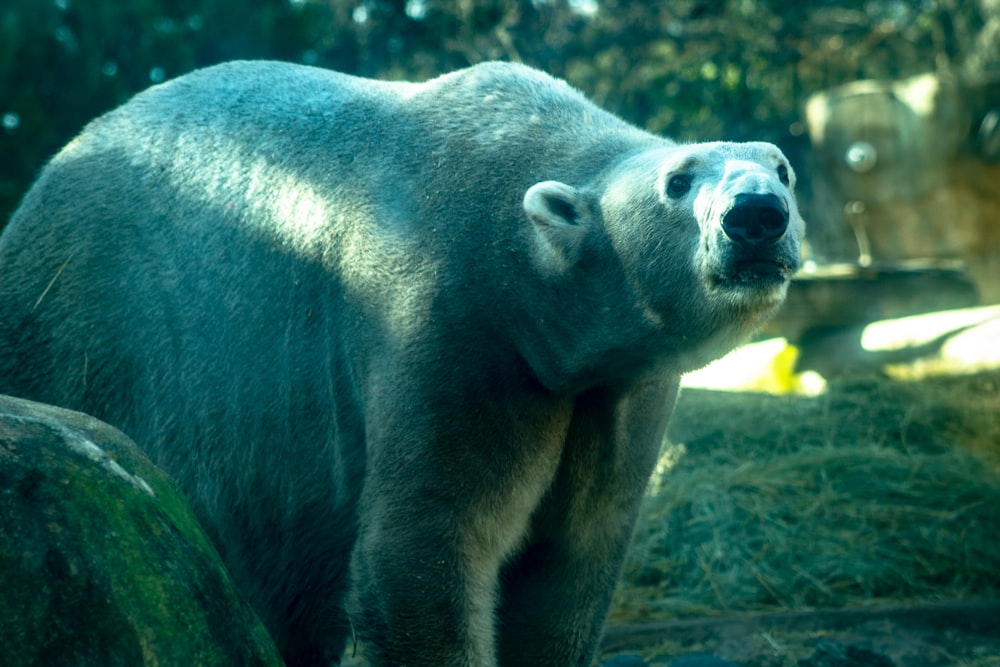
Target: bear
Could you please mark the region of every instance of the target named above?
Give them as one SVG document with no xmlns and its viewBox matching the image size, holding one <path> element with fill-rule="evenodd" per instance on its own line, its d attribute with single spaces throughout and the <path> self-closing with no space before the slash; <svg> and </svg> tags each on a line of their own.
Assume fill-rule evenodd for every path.
<svg viewBox="0 0 1000 667">
<path fill-rule="evenodd" d="M 563 81 L 518 63 L 485 62 L 420 83 L 375 81 L 288 62 L 238 61 L 207 67 L 150 88 L 91 123 L 45 165 L 0 238 L 0 391 L 89 413 L 127 432 L 183 489 L 238 586 L 268 628 L 289 666 L 336 664 L 353 643 L 375 667 L 585 666 L 592 660 L 683 373 L 704 365 L 744 341 L 780 307 L 799 262 L 803 224 L 794 196 L 795 174 L 781 150 L 767 142 L 680 143 L 648 133 L 601 109 Z"/>
</svg>

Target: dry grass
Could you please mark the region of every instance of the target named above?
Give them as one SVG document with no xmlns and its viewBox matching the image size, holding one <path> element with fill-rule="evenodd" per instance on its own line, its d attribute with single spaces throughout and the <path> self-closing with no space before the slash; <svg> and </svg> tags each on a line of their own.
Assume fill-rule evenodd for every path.
<svg viewBox="0 0 1000 667">
<path fill-rule="evenodd" d="M 874 378 L 836 383 L 821 398 L 781 397 L 689 391 L 683 395 L 673 424 L 660 473 L 654 479 L 611 619 L 620 622 L 737 611 L 850 606 L 901 600 L 999 596 L 1000 584 L 1000 373 L 906 384 Z"/>
</svg>

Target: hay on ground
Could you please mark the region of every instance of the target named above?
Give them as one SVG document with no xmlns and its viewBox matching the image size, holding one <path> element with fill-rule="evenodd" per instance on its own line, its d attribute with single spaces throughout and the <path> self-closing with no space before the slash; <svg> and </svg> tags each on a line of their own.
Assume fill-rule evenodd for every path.
<svg viewBox="0 0 1000 667">
<path fill-rule="evenodd" d="M 654 478 L 611 619 L 620 622 L 741 611 L 853 606 L 892 601 L 993 596 L 1000 594 L 1000 464 L 994 454 L 1000 447 L 1000 383 L 995 376 L 915 385 L 874 379 L 834 386 L 826 396 L 812 399 L 687 392 L 679 407 L 661 468 Z"/>
</svg>

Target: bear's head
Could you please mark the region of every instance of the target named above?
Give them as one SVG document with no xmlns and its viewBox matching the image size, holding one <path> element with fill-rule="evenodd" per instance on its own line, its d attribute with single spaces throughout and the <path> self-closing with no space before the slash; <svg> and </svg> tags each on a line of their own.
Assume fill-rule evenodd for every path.
<svg viewBox="0 0 1000 667">
<path fill-rule="evenodd" d="M 716 142 L 652 147 L 620 160 L 590 184 L 578 187 L 551 180 L 536 184 L 524 195 L 524 209 L 534 224 L 540 252 L 536 256 L 554 272 L 571 271 L 585 262 L 593 267 L 594 247 L 605 257 L 612 256 L 632 295 L 632 304 L 652 326 L 679 338 L 702 342 L 680 370 L 706 363 L 742 341 L 779 308 L 792 276 L 800 266 L 800 243 L 805 231 L 794 197 L 795 176 L 786 156 L 774 145 L 762 142 L 740 143 Z"/>
<path fill-rule="evenodd" d="M 672 155 L 660 165 L 657 190 L 665 208 L 678 206 L 682 215 L 688 208 L 699 229 L 699 242 L 694 257 L 694 265 L 707 295 L 749 308 L 780 303 L 784 298 L 790 278 L 800 265 L 800 243 L 804 233 L 804 225 L 794 197 L 794 173 L 787 160 L 777 147 L 766 143 L 716 143 L 689 147 Z"/>
</svg>

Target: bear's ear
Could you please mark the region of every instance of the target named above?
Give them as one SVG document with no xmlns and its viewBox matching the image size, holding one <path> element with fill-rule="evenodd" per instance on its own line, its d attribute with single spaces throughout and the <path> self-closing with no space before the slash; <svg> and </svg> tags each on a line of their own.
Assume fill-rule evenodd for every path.
<svg viewBox="0 0 1000 667">
<path fill-rule="evenodd" d="M 538 226 L 553 225 L 578 225 L 580 214 L 578 207 L 579 196 L 576 189 L 566 184 L 556 181 L 545 181 L 536 184 L 527 190 L 524 197 L 523 204 L 525 211 L 530 219 Z"/>
<path fill-rule="evenodd" d="M 576 260 L 582 240 L 589 226 L 587 210 L 581 194 L 573 187 L 557 181 L 544 181 L 534 185 L 527 190 L 524 196 L 523 205 L 526 215 L 533 224 L 540 244 L 543 258 L 547 261 L 553 263 L 555 268 L 564 269 Z"/>
</svg>

